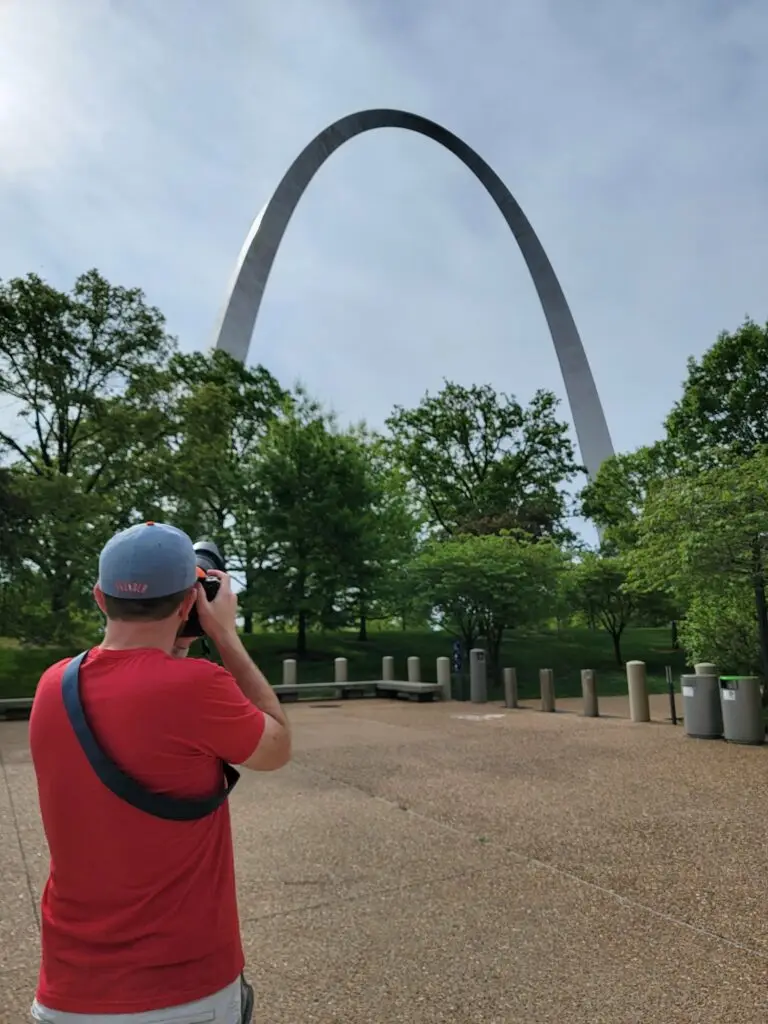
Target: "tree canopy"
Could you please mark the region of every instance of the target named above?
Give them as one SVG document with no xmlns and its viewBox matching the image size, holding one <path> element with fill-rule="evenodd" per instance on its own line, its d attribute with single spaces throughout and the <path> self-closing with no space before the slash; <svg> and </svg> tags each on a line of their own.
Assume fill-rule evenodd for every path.
<svg viewBox="0 0 768 1024">
<path fill-rule="evenodd" d="M 183 352 L 141 289 L 115 285 L 91 269 L 64 292 L 33 274 L 0 282 L 0 394 L 19 415 L 0 435 L 0 635 L 34 643 L 89 641 L 100 623 L 90 595 L 100 548 L 115 531 L 145 518 L 162 519 L 218 542 L 239 589 L 244 630 L 291 628 L 299 657 L 310 656 L 313 630 L 350 630 L 365 644 L 372 626 L 428 625 L 460 637 L 467 648 L 484 642 L 495 670 L 502 639 L 512 631 L 577 619 L 610 633 L 620 663 L 622 637 L 629 622 L 681 620 L 679 635 L 690 658 L 713 660 L 724 669 L 768 672 L 768 621 L 765 592 L 768 533 L 768 329 L 748 319 L 733 333 L 722 332 L 705 354 L 689 361 L 680 396 L 652 444 L 609 458 L 579 495 L 579 510 L 600 529 L 601 544 L 591 550 L 571 534 L 572 488 L 582 472 L 553 393 L 540 389 L 525 403 L 489 384 L 448 382 L 411 408 L 395 407 L 379 431 L 364 424 L 341 426 L 334 415 L 300 388 L 286 388 L 263 366 L 245 367 L 221 352 Z"/>
<path fill-rule="evenodd" d="M 396 408 L 387 422 L 393 456 L 409 474 L 430 526 L 448 535 L 464 533 L 493 534 L 502 529 L 521 529 L 535 537 L 563 534 L 567 500 L 562 486 L 574 478 L 578 470 L 567 426 L 556 418 L 557 401 L 551 392 L 538 391 L 526 409 L 509 395 L 497 393 L 490 385 L 465 387 L 447 381 L 438 395 L 426 395 L 415 409 Z"/>
</svg>

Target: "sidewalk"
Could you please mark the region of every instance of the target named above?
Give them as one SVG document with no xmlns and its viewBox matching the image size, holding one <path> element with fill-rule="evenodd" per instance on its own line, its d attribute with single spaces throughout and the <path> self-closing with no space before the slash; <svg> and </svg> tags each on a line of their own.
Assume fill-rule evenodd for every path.
<svg viewBox="0 0 768 1024">
<path fill-rule="evenodd" d="M 681 729 L 662 722 L 669 708 L 665 697 L 653 701 L 654 724 L 634 725 L 619 716 L 587 721 L 576 713 L 542 714 L 534 710 L 506 711 L 497 705 L 419 704 L 367 700 L 288 708 L 297 733 L 294 764 L 271 776 L 245 774 L 233 798 L 243 933 L 257 1000 L 256 1024 L 389 1024 L 474 1024 L 678 1024 L 743 1024 L 767 1020 L 768 921 L 764 912 L 765 833 L 764 792 L 768 751 L 685 739 Z M 0 898 L 0 1023 L 26 1022 L 37 969 L 38 939 L 36 908 L 47 865 L 23 723 L 0 723 L 0 844 L 4 883 Z M 626 714 L 626 701 L 614 697 L 600 703 L 605 713 Z"/>
</svg>

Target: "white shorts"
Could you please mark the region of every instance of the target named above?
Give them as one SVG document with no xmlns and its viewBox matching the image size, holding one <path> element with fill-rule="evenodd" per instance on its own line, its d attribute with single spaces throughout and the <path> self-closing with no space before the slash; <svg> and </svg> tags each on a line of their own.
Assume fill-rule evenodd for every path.
<svg viewBox="0 0 768 1024">
<path fill-rule="evenodd" d="M 160 1010 L 135 1013 L 107 1014 L 89 1014 L 73 1013 L 49 1009 L 34 1001 L 31 1011 L 32 1020 L 38 1024 L 242 1024 L 242 983 L 239 976 L 233 983 L 217 993 L 197 1001 Z"/>
</svg>

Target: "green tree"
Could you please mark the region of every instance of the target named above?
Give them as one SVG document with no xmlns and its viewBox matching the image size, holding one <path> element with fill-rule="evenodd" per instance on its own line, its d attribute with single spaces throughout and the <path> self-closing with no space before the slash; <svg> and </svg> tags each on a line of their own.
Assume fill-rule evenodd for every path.
<svg viewBox="0 0 768 1024">
<path fill-rule="evenodd" d="M 736 582 L 727 582 L 718 586 L 716 590 L 703 590 L 694 594 L 679 630 L 681 641 L 690 663 L 710 662 L 720 667 L 723 672 L 761 674 L 760 646 L 753 594 L 749 588 Z"/>
<path fill-rule="evenodd" d="M 242 500 L 243 466 L 260 451 L 269 424 L 288 400 L 288 395 L 264 367 L 247 367 L 224 352 L 214 351 L 209 353 L 174 354 L 164 372 L 168 406 L 175 416 L 175 436 L 172 443 L 173 458 L 168 460 L 164 452 L 161 458 L 167 469 L 167 489 L 173 495 L 177 524 L 191 533 L 206 532 L 231 549 L 233 520 Z"/>
<path fill-rule="evenodd" d="M 364 463 L 362 470 L 367 475 L 369 503 L 359 509 L 360 517 L 354 545 L 346 552 L 350 569 L 348 603 L 358 626 L 358 639 L 364 643 L 368 638 L 367 627 L 369 621 L 392 618 L 393 603 L 402 605 L 404 579 L 401 570 L 415 554 L 420 523 L 409 491 L 407 478 L 401 468 L 390 461 L 388 447 L 379 437 L 359 428 L 353 435 L 357 438 Z"/>
<path fill-rule="evenodd" d="M 163 483 L 166 509 L 164 514 L 194 538 L 206 537 L 215 541 L 223 552 L 227 566 L 243 587 L 240 598 L 246 632 L 252 632 L 255 585 L 266 554 L 266 542 L 257 520 L 253 496 L 258 486 L 258 458 L 270 423 L 286 405 L 289 396 L 264 367 L 247 367 L 219 350 L 210 353 L 174 354 L 159 381 L 173 426 L 173 434 L 168 441 L 168 447 L 159 452 L 154 477 Z"/>
<path fill-rule="evenodd" d="M 495 391 L 490 385 L 466 387 L 447 382 L 437 396 L 426 395 L 415 409 L 396 408 L 387 422 L 394 457 L 408 472 L 431 527 L 447 535 L 468 533 L 493 534 L 503 529 L 522 529 L 537 538 L 565 533 L 566 497 L 561 486 L 579 471 L 566 425 L 556 418 L 557 400 L 550 392 L 538 391 L 525 409 L 512 397 Z"/>
<path fill-rule="evenodd" d="M 732 457 L 747 458 L 768 443 L 768 325 L 761 327 L 748 318 L 734 333 L 723 332 L 700 360 L 689 358 L 687 378 L 683 386 L 683 394 L 668 417 L 665 425 L 668 443 L 680 459 L 690 463 L 697 468 L 729 464 Z"/>
<path fill-rule="evenodd" d="M 751 619 L 757 632 L 763 672 L 768 679 L 768 618 L 766 614 L 766 567 L 768 555 L 768 454 L 762 451 L 751 458 L 732 462 L 731 466 L 706 470 L 695 476 L 670 479 L 652 495 L 646 503 L 640 523 L 638 544 L 629 557 L 631 579 L 638 588 L 648 591 L 663 590 L 671 593 L 685 606 L 721 595 L 726 607 L 742 607 L 741 602 L 734 603 L 733 594 L 747 592 L 752 598 Z M 694 634 L 687 628 L 686 634 L 689 638 Z"/>
<path fill-rule="evenodd" d="M 580 494 L 582 514 L 593 522 L 602 532 L 602 548 L 614 552 L 624 551 L 634 546 L 637 540 L 639 518 L 650 493 L 677 471 L 675 463 L 664 442 L 640 448 L 634 452 L 614 455 L 601 465 L 595 478 L 587 483 Z"/>
<path fill-rule="evenodd" d="M 18 475 L 7 468 L 0 466 L 0 573 L 8 574 L 18 567 L 24 555 L 27 526 L 32 517 L 32 507 L 21 489 Z"/>
<path fill-rule="evenodd" d="M 358 437 L 338 431 L 332 419 L 301 394 L 293 404 L 270 423 L 254 469 L 254 511 L 268 549 L 259 575 L 257 600 L 264 620 L 297 622 L 297 653 L 301 658 L 307 654 L 309 625 L 334 615 L 353 582 L 355 573 L 366 556 L 366 515 L 376 495 Z"/>
<path fill-rule="evenodd" d="M 156 490 L 148 469 L 167 432 L 167 419 L 152 387 L 156 368 L 163 365 L 175 346 L 159 311 L 147 304 L 142 291 L 111 285 L 94 269 L 78 278 L 70 293 L 59 292 L 34 274 L 0 283 L 0 394 L 16 401 L 20 414 L 20 429 L 14 434 L 0 432 L 0 456 L 10 460 L 20 492 L 33 511 L 25 551 L 24 584 L 46 595 L 47 612 L 39 614 L 32 633 L 51 639 L 71 635 L 73 611 L 86 604 L 99 548 L 113 530 L 150 503 Z"/>
<path fill-rule="evenodd" d="M 627 577 L 622 557 L 603 555 L 596 552 L 585 552 L 571 567 L 569 575 L 569 589 L 573 605 L 584 613 L 589 621 L 599 623 L 611 637 L 618 666 L 624 663 L 621 648 L 622 635 L 629 624 L 636 609 L 636 597 L 626 585 Z"/>
<path fill-rule="evenodd" d="M 23 569 L 25 552 L 28 546 L 28 525 L 33 519 L 33 509 L 24 494 L 18 474 L 6 468 L 0 468 L 0 636 L 12 636 L 19 632 L 23 614 L 23 606 L 28 602 L 28 595 L 22 593 L 19 585 Z"/>
<path fill-rule="evenodd" d="M 563 553 L 550 541 L 533 542 L 522 535 L 461 535 L 442 540 L 430 540 L 414 561 L 410 574 L 414 584 L 431 604 L 439 625 L 460 636 L 466 651 L 475 645 L 479 637 L 485 636 L 492 672 L 498 675 L 500 650 L 504 636 L 509 630 L 538 622 L 551 616 L 564 566 Z"/>
</svg>

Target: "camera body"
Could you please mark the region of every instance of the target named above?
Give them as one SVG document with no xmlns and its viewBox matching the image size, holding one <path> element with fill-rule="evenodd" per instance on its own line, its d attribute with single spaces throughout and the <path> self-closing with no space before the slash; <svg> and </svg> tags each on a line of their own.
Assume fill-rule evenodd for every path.
<svg viewBox="0 0 768 1024">
<path fill-rule="evenodd" d="M 216 544 L 212 541 L 200 540 L 194 544 L 199 580 L 206 600 L 210 601 L 214 599 L 220 587 L 220 580 L 216 577 L 208 574 L 211 569 L 225 571 L 225 562 Z M 190 615 L 178 636 L 190 638 L 199 638 L 205 635 L 200 623 L 196 605 L 193 605 Z"/>
</svg>

